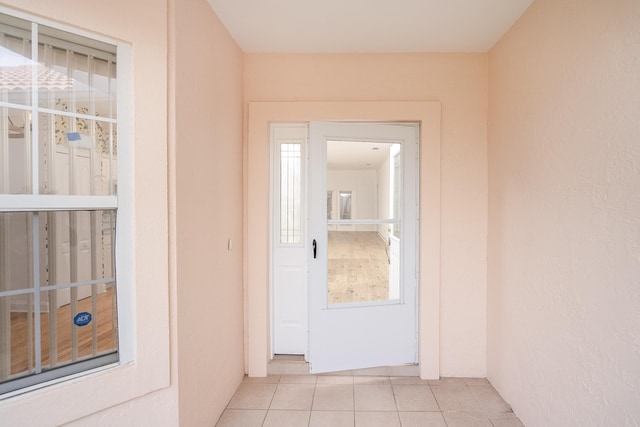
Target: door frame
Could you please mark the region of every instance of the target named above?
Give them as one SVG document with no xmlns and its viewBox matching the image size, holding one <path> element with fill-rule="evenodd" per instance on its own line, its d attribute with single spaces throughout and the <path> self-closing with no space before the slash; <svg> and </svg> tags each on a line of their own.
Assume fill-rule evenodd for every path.
<svg viewBox="0 0 640 427">
<path fill-rule="evenodd" d="M 438 379 L 440 374 L 439 300 L 440 288 L 440 129 L 441 107 L 439 102 L 249 102 L 247 149 L 245 153 L 246 189 L 244 197 L 246 218 L 244 233 L 245 339 L 245 369 L 249 376 L 262 377 L 267 376 L 267 366 L 271 357 L 270 334 L 270 221 L 270 123 L 280 122 L 338 121 L 383 122 L 420 122 L 420 128 L 420 230 L 419 243 L 420 247 L 419 268 L 420 272 L 418 309 L 419 353 L 420 377 L 424 379 Z"/>
</svg>

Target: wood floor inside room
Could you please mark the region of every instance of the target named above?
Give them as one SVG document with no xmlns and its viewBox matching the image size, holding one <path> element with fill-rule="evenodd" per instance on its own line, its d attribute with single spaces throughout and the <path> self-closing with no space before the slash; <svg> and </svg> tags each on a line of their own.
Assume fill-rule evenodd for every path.
<svg viewBox="0 0 640 427">
<path fill-rule="evenodd" d="M 117 328 L 115 312 L 115 291 L 111 288 L 96 295 L 96 313 L 92 308 L 92 298 L 88 297 L 78 301 L 76 311 L 72 313 L 70 304 L 64 305 L 55 310 L 55 321 L 51 322 L 50 314 L 46 312 L 41 313 L 41 344 L 42 366 L 47 368 L 54 357 L 56 366 L 64 365 L 73 361 L 72 352 L 72 336 L 75 332 L 77 339 L 77 359 L 117 349 Z M 34 368 L 34 346 L 29 344 L 29 340 L 33 340 L 33 322 L 28 319 L 29 314 L 22 312 L 12 312 L 10 316 L 11 322 L 11 376 Z M 73 317 L 79 312 L 87 312 L 92 313 L 92 322 L 85 326 L 77 326 L 73 324 Z M 55 323 L 55 331 L 50 329 L 51 323 Z"/>
<path fill-rule="evenodd" d="M 330 304 L 373 301 L 383 301 L 389 299 L 389 269 L 388 246 L 376 231 L 328 231 L 328 291 Z"/>
</svg>

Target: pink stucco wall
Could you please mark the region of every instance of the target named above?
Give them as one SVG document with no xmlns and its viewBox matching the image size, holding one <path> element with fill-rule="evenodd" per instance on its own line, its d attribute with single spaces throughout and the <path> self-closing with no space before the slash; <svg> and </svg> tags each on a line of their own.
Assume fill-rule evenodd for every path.
<svg viewBox="0 0 640 427">
<path fill-rule="evenodd" d="M 48 1 L 44 0 L 10 0 L 3 3 L 19 10 L 126 43 L 131 45 L 131 93 L 136 99 L 131 103 L 131 116 L 118 119 L 133 123 L 129 147 L 120 149 L 130 153 L 131 164 L 119 164 L 121 198 L 128 192 L 133 196 L 122 209 L 132 209 L 132 239 L 127 248 L 132 260 L 132 275 L 118 284 L 120 294 L 128 293 L 132 316 L 127 317 L 127 341 L 135 356 L 135 362 L 0 401 L 0 424 L 51 426 L 78 420 L 76 425 L 95 425 L 99 421 L 105 425 L 142 424 L 177 424 L 177 389 L 171 386 L 170 287 L 168 272 L 167 154 L 167 21 L 168 1 L 138 1 L 86 2 L 75 0 Z M 132 173 L 129 179 L 123 179 L 126 169 Z M 90 418 L 81 418 L 93 413 Z"/>
<path fill-rule="evenodd" d="M 133 186 L 134 235 L 131 244 L 135 281 L 126 284 L 133 294 L 133 349 L 135 362 L 0 402 L 0 425 L 136 425 L 189 426 L 214 425 L 243 376 L 242 226 L 242 101 L 243 55 L 205 0 L 173 1 L 101 2 L 21 0 L 5 2 L 28 12 L 132 44 L 132 163 L 134 180 L 119 184 Z"/>
<path fill-rule="evenodd" d="M 441 131 L 441 212 L 440 355 L 440 374 L 452 376 L 484 376 L 486 372 L 486 179 L 487 54 L 343 54 L 339 55 L 245 54 L 245 101 L 440 101 L 442 108 Z"/>
<path fill-rule="evenodd" d="M 180 426 L 213 426 L 244 376 L 243 336 L 242 231 L 242 98 L 243 58 L 242 53 L 205 0 L 176 1 L 172 16 L 173 22 L 171 51 L 172 86 L 173 148 L 171 177 L 174 181 L 172 204 L 175 245 L 175 272 L 177 283 L 177 321 L 178 371 Z"/>
<path fill-rule="evenodd" d="M 490 53 L 489 167 L 488 377 L 527 426 L 612 426 L 637 425 L 640 421 L 640 85 L 640 3 L 634 0 L 609 0 L 575 1 L 537 0 Z"/>
</svg>

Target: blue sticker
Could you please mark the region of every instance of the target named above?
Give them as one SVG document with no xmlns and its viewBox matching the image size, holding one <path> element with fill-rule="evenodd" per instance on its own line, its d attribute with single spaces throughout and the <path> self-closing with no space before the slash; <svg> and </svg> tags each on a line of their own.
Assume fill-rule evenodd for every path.
<svg viewBox="0 0 640 427">
<path fill-rule="evenodd" d="M 91 322 L 92 318 L 92 317 L 91 313 L 87 312 L 83 312 L 76 314 L 76 315 L 73 320 L 75 325 L 80 326 L 85 326 Z"/>
<path fill-rule="evenodd" d="M 77 141 L 81 140 L 81 138 L 80 133 L 76 132 L 71 132 L 73 133 L 67 133 L 67 137 L 68 141 Z"/>
</svg>

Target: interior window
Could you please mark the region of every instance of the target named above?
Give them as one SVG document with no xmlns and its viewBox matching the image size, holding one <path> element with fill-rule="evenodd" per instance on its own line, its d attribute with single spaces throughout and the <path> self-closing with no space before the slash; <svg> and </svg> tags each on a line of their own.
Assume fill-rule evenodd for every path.
<svg viewBox="0 0 640 427">
<path fill-rule="evenodd" d="M 352 191 L 340 191 L 339 195 L 340 197 L 340 220 L 347 220 L 352 219 L 351 211 L 352 203 Z"/>
</svg>

